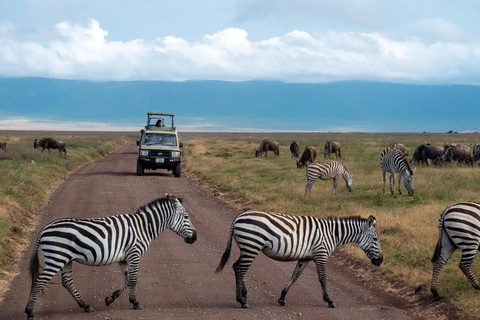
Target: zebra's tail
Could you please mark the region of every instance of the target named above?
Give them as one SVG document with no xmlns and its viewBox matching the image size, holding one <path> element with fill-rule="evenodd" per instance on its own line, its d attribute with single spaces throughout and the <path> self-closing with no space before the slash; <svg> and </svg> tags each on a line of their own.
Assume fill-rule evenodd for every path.
<svg viewBox="0 0 480 320">
<path fill-rule="evenodd" d="M 228 242 L 225 251 L 222 256 L 221 260 L 218 266 L 215 271 L 216 274 L 220 273 L 222 271 L 226 264 L 229 258 L 231 252 L 231 248 L 233 235 L 233 223 L 231 227 Z"/>
<path fill-rule="evenodd" d="M 41 237 L 41 233 L 38 237 L 33 250 L 32 254 L 30 258 L 29 269 L 29 273 L 31 277 L 32 281 L 31 289 L 32 288 L 33 289 L 35 283 L 39 275 L 39 271 L 40 265 L 38 254 L 38 249 Z"/>
<path fill-rule="evenodd" d="M 441 253 L 442 247 L 442 241 L 444 230 L 444 216 L 448 208 L 442 213 L 442 214 L 439 220 L 438 231 L 439 229 L 439 236 L 437 244 L 435 249 L 434 254 L 431 260 L 432 263 L 435 263 L 439 258 Z"/>
</svg>

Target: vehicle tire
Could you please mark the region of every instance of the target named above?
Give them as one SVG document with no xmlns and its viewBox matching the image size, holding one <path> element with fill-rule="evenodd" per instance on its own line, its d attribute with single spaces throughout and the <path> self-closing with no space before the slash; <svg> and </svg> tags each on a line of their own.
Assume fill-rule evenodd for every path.
<svg viewBox="0 0 480 320">
<path fill-rule="evenodd" d="M 140 161 L 137 161 L 136 172 L 137 176 L 142 176 L 144 173 L 144 168 L 142 164 L 141 165 Z"/>
<path fill-rule="evenodd" d="M 173 171 L 175 177 L 181 177 L 181 165 L 180 163 L 176 165 Z"/>
</svg>

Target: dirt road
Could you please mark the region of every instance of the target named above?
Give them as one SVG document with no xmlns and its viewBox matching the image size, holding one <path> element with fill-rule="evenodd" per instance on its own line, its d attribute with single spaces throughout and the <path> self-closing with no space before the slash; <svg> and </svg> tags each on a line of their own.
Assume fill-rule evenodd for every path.
<svg viewBox="0 0 480 320">
<path fill-rule="evenodd" d="M 74 274 L 78 290 L 96 311 L 86 314 L 62 286 L 58 274 L 45 291 L 46 295 L 38 299 L 34 309 L 38 319 L 207 319 L 415 319 L 407 307 L 390 295 L 374 290 L 331 261 L 327 267 L 329 295 L 336 303 L 338 309 L 330 309 L 321 297 L 321 290 L 313 263 L 307 269 L 287 295 L 285 307 L 279 306 L 276 302 L 282 289 L 288 281 L 296 263 L 275 262 L 263 256 L 257 259 L 247 274 L 248 298 L 251 309 L 241 309 L 235 298 L 235 284 L 232 264 L 238 257 L 238 248 L 233 244 L 232 255 L 223 273 L 216 275 L 214 271 L 226 246 L 227 237 L 232 220 L 239 212 L 229 207 L 187 178 L 176 178 L 167 171 L 147 171 L 143 177 L 135 176 L 136 146 L 131 143 L 108 157 L 83 167 L 68 178 L 54 191 L 49 201 L 39 212 L 42 218 L 39 228 L 55 219 L 63 217 L 95 217 L 134 212 L 140 206 L 169 192 L 181 198 L 198 232 L 198 241 L 190 246 L 168 229 L 155 240 L 140 263 L 137 297 L 144 310 L 133 310 L 126 292 L 108 308 L 103 300 L 124 283 L 118 265 L 93 268 L 74 263 Z M 24 309 L 29 295 L 30 281 L 27 272 L 28 260 L 32 250 L 30 246 L 21 261 L 20 274 L 16 276 L 0 307 L 0 319 L 26 319 Z"/>
</svg>

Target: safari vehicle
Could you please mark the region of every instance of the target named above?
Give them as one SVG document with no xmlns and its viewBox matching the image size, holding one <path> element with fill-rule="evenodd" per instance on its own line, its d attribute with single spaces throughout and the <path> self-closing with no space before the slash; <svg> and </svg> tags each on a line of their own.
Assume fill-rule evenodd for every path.
<svg viewBox="0 0 480 320">
<path fill-rule="evenodd" d="M 180 149 L 184 146 L 178 140 L 178 136 L 176 128 L 174 125 L 174 114 L 170 113 L 147 112 L 148 119 L 147 124 L 141 131 L 141 136 L 137 144 L 139 148 L 137 161 L 136 174 L 140 176 L 144 174 L 145 169 L 153 170 L 160 169 L 166 169 L 173 172 L 175 177 L 181 177 L 181 169 L 182 155 Z"/>
</svg>

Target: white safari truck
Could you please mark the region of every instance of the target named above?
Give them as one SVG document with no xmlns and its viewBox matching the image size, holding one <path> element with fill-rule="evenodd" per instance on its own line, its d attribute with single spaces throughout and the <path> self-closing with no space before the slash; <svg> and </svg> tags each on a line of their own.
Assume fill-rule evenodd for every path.
<svg viewBox="0 0 480 320">
<path fill-rule="evenodd" d="M 141 130 L 141 136 L 137 144 L 139 148 L 137 161 L 136 174 L 140 176 L 144 174 L 145 169 L 153 170 L 160 169 L 166 169 L 173 172 L 175 177 L 181 177 L 181 170 L 182 154 L 180 149 L 184 144 L 179 143 L 177 131 L 174 125 L 174 113 L 147 112 L 148 122 L 144 129 Z"/>
</svg>

